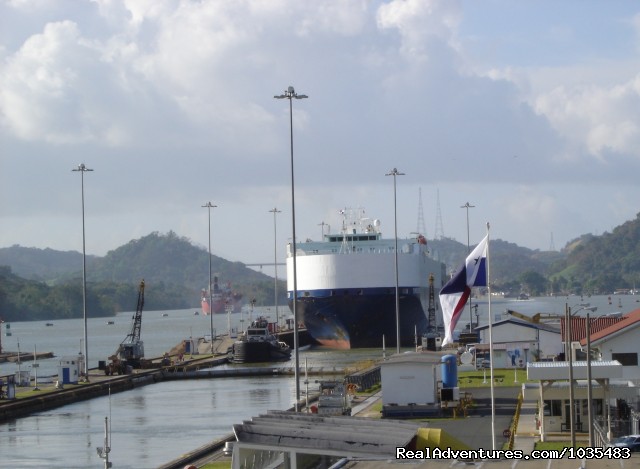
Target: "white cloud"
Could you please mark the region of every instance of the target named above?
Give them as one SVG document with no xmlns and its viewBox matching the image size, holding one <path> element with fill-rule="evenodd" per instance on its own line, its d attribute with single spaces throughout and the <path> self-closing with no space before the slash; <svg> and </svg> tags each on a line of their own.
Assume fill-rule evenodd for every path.
<svg viewBox="0 0 640 469">
<path fill-rule="evenodd" d="M 382 29 L 397 29 L 402 39 L 401 51 L 408 58 L 414 60 L 423 60 L 427 58 L 426 44 L 431 36 L 452 46 L 455 42 L 455 35 L 461 16 L 458 2 L 446 0 L 394 0 L 380 6 L 377 15 L 378 26 Z"/>
<path fill-rule="evenodd" d="M 640 121 L 640 74 L 633 79 L 622 84 L 610 86 L 576 86 L 571 88 L 560 86 L 549 92 L 541 94 L 536 100 L 536 111 L 547 117 L 557 131 L 564 136 L 573 147 L 578 149 L 583 148 L 591 155 L 603 161 L 607 160 L 611 152 L 636 159 L 640 159 L 640 129 L 638 125 Z"/>
<path fill-rule="evenodd" d="M 492 205 L 492 216 L 518 221 L 508 240 L 547 244 L 549 227 L 522 228 L 535 219 L 554 224 L 573 209 L 541 184 L 559 181 L 585 185 L 608 201 L 606 181 L 630 186 L 619 193 L 633 201 L 635 192 L 631 187 L 639 146 L 637 57 L 599 57 L 579 63 L 545 64 L 543 60 L 496 64 L 469 54 L 473 49 L 461 30 L 476 18 L 466 2 L 439 0 L 272 0 L 204 1 L 176 0 L 49 1 L 45 9 L 26 1 L 0 4 L 0 15 L 10 7 L 12 15 L 0 31 L 0 132 L 10 151 L 1 155 L 3 168 L 16 164 L 14 154 L 34 162 L 48 157 L 47 176 L 63 167 L 64 176 L 53 176 L 58 185 L 35 184 L 51 195 L 62 191 L 71 166 L 83 161 L 96 168 L 89 185 L 92 217 L 108 219 L 100 233 L 119 227 L 108 239 L 129 240 L 132 232 L 125 227 L 135 219 L 136 235 L 188 226 L 192 237 L 201 229 L 190 225 L 206 199 L 219 204 L 229 231 L 255 232 L 254 222 L 275 205 L 288 205 L 289 103 L 271 98 L 291 84 L 311 98 L 293 105 L 300 232 L 313 234 L 318 222 L 334 209 L 361 204 L 389 225 L 389 180 L 383 174 L 395 165 L 406 174 L 401 186 L 439 184 L 453 212 L 467 200 L 479 207 Z M 9 194 L 20 194 L 20 206 L 0 206 L 0 214 L 15 210 L 25 218 L 40 204 L 23 179 L 5 177 L 0 185 Z M 510 43 L 483 27 L 470 29 L 482 39 L 474 44 Z M 416 202 L 413 193 L 402 205 L 414 217 Z M 571 18 L 560 18 L 557 31 L 572 31 Z M 69 201 L 57 198 L 50 203 L 60 211 L 68 210 Z M 593 222 L 584 214 L 569 229 Z M 524 45 L 537 42 L 523 27 Z M 486 16 L 500 9 L 489 1 Z M 122 189 L 114 193 L 111 187 L 116 179 Z M 574 164 L 582 158 L 598 164 Z M 547 43 L 566 38 L 550 35 Z M 620 177 L 619 162 L 628 163 Z M 65 232 L 64 220 L 56 232 Z"/>
</svg>

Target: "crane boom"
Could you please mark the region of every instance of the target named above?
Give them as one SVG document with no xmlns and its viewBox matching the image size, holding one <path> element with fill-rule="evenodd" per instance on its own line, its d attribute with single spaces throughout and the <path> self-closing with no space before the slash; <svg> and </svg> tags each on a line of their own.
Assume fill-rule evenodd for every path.
<svg viewBox="0 0 640 469">
<path fill-rule="evenodd" d="M 129 338 L 129 343 L 135 343 L 140 341 L 141 333 L 142 313 L 144 305 L 144 292 L 145 284 L 144 279 L 140 282 L 137 303 L 135 315 L 133 321 L 132 329 L 130 333 L 125 340 Z"/>
<path fill-rule="evenodd" d="M 432 333 L 436 331 L 435 303 L 434 282 L 434 275 L 430 274 L 429 278 L 429 282 L 428 313 L 428 317 L 427 332 Z"/>
</svg>

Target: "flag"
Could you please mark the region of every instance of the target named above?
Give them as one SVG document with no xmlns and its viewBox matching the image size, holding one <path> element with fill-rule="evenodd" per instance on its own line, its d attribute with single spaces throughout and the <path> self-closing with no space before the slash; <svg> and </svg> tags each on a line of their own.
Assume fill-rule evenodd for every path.
<svg viewBox="0 0 640 469">
<path fill-rule="evenodd" d="M 470 295 L 471 291 L 471 287 L 487 286 L 487 273 L 486 262 L 488 239 L 488 234 L 468 256 L 460 270 L 448 281 L 442 289 L 439 295 L 442 310 L 445 329 L 445 336 L 442 344 L 443 346 L 453 342 L 453 332 Z"/>
</svg>

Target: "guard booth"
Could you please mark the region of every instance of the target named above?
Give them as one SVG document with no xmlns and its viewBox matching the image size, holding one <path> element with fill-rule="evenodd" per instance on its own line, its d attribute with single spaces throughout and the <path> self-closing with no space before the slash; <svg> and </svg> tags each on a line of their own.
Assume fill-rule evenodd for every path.
<svg viewBox="0 0 640 469">
<path fill-rule="evenodd" d="M 7 376 L 6 377 L 6 383 L 3 383 L 7 386 L 4 390 L 6 399 L 15 399 L 15 376 L 13 375 L 9 375 Z M 2 379 L 0 379 L 1 383 Z"/>
<path fill-rule="evenodd" d="M 15 382 L 17 386 L 22 387 L 28 387 L 30 384 L 30 380 L 31 374 L 30 370 L 21 370 L 15 372 Z"/>
<path fill-rule="evenodd" d="M 77 355 L 75 356 L 70 356 L 64 357 L 60 360 L 58 368 L 58 382 L 62 384 L 77 384 L 84 364 L 84 355 Z"/>
<path fill-rule="evenodd" d="M 198 353 L 198 349 L 197 342 L 195 339 L 191 338 L 183 341 L 185 353 L 185 355 L 197 355 Z"/>
</svg>

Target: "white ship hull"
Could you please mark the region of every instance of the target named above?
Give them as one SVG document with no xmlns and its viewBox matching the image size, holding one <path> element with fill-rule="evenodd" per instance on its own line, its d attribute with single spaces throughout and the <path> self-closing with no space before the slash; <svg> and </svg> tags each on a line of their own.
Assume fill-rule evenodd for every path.
<svg viewBox="0 0 640 469">
<path fill-rule="evenodd" d="M 396 344 L 395 288 L 396 284 L 395 259 L 395 239 L 381 239 L 380 233 L 369 225 L 370 230 L 362 234 L 352 233 L 345 235 L 326 235 L 323 242 L 305 242 L 297 245 L 296 265 L 297 269 L 297 306 L 299 318 L 305 325 L 309 333 L 320 343 L 340 348 L 371 347 L 381 347 L 383 334 L 388 347 Z M 445 277 L 445 266 L 429 257 L 424 237 L 398 240 L 398 278 L 400 309 L 400 333 L 402 346 L 414 344 L 416 330 L 419 338 L 426 331 L 427 319 L 429 275 L 433 275 L 437 294 Z M 293 296 L 293 259 L 290 244 L 287 254 L 287 284 L 290 306 Z"/>
</svg>

